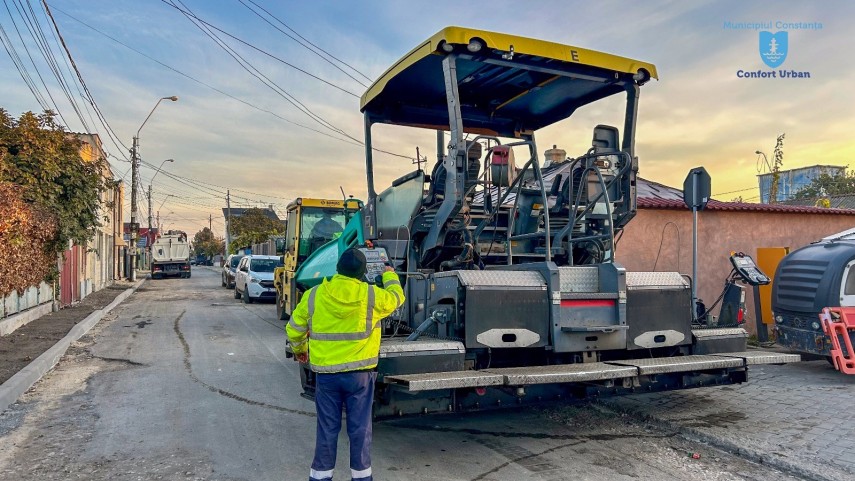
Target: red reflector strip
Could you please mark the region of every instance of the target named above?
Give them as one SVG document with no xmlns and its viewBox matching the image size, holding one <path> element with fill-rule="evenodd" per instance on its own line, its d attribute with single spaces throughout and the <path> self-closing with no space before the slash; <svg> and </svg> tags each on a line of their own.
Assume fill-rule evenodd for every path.
<svg viewBox="0 0 855 481">
<path fill-rule="evenodd" d="M 561 300 L 561 307 L 589 308 L 596 307 L 614 307 L 616 301 L 612 300 L 586 299 L 581 300 Z"/>
</svg>

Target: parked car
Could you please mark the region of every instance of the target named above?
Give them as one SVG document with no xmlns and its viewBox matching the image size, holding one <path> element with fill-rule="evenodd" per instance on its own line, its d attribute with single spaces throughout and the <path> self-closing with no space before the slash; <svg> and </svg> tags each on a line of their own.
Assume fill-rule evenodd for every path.
<svg viewBox="0 0 855 481">
<path fill-rule="evenodd" d="M 248 255 L 241 259 L 235 274 L 234 289 L 235 300 L 242 298 L 244 303 L 251 303 L 257 300 L 267 299 L 275 300 L 276 294 L 273 282 L 273 273 L 275 268 L 282 266 L 282 261 L 280 256 Z"/>
<path fill-rule="evenodd" d="M 230 288 L 234 288 L 235 282 L 235 275 L 237 267 L 240 261 L 245 256 L 242 254 L 231 254 L 223 264 L 221 276 L 222 287 Z"/>
</svg>

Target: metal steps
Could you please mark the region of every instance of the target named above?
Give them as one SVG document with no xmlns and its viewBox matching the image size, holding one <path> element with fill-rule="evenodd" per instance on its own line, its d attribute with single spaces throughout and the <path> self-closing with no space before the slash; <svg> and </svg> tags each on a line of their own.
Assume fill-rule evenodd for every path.
<svg viewBox="0 0 855 481">
<path fill-rule="evenodd" d="M 478 371 L 458 371 L 385 376 L 382 382 L 400 386 L 411 392 L 444 389 L 497 386 L 518 386 L 538 384 L 602 381 L 646 375 L 742 368 L 752 365 L 793 363 L 801 360 L 799 355 L 759 351 L 740 352 L 627 360 L 560 365 L 486 369 Z"/>
</svg>

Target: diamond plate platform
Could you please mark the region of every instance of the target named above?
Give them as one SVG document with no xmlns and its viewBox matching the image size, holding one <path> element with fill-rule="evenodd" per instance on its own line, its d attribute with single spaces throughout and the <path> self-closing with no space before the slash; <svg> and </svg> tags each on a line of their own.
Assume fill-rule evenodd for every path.
<svg viewBox="0 0 855 481">
<path fill-rule="evenodd" d="M 744 366 L 744 359 L 737 357 L 723 357 L 711 355 L 691 355 L 689 356 L 684 356 L 664 358 L 640 359 L 630 360 L 608 361 L 608 364 L 623 366 L 633 366 L 637 368 L 640 375 L 646 375 L 716 369 L 732 368 Z"/>
<path fill-rule="evenodd" d="M 396 355 L 407 355 L 457 353 L 465 353 L 465 347 L 461 342 L 453 341 L 436 340 L 428 338 L 419 339 L 415 341 L 407 341 L 402 338 L 394 339 L 383 339 L 380 346 L 380 350 L 379 354 L 381 358 L 388 357 L 393 357 Z"/>
<path fill-rule="evenodd" d="M 456 371 L 452 372 L 425 373 L 404 375 L 388 375 L 384 377 L 384 382 L 391 384 L 397 384 L 407 387 L 409 391 L 415 391 L 477 387 L 504 385 L 504 376 L 500 374 L 493 374 L 486 371 Z"/>
<path fill-rule="evenodd" d="M 575 266 L 573 267 L 560 267 L 559 272 L 560 290 L 562 293 L 575 292 L 587 292 L 594 293 L 599 291 L 599 269 L 595 266 Z"/>
<path fill-rule="evenodd" d="M 733 357 L 743 359 L 747 365 L 778 364 L 782 364 L 800 362 L 802 358 L 797 354 L 782 353 L 776 352 L 752 351 L 724 353 L 711 354 L 711 356 L 724 357 Z"/>
<path fill-rule="evenodd" d="M 529 287 L 546 288 L 546 282 L 541 274 L 535 271 L 521 271 L 497 270 L 473 271 L 466 271 L 458 270 L 442 272 L 434 274 L 435 278 L 449 277 L 454 276 L 458 277 L 462 285 L 469 287 L 475 286 L 496 287 Z"/>
<path fill-rule="evenodd" d="M 510 368 L 489 369 L 485 371 L 495 374 L 500 374 L 504 376 L 504 384 L 511 385 L 520 385 L 596 381 L 631 377 L 637 375 L 637 368 L 611 365 L 601 362 L 592 363 Z"/>
<path fill-rule="evenodd" d="M 628 271 L 626 274 L 626 285 L 627 289 L 656 289 L 666 287 L 675 288 L 690 288 L 688 281 L 677 272 L 634 272 Z"/>
<path fill-rule="evenodd" d="M 735 328 L 713 328 L 693 329 L 692 334 L 697 338 L 729 337 L 748 337 L 747 331 L 740 327 Z"/>
</svg>

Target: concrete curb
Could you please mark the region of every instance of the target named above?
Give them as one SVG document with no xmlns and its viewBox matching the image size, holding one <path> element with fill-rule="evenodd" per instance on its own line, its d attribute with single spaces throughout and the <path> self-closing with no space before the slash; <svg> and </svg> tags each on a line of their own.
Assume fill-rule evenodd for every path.
<svg viewBox="0 0 855 481">
<path fill-rule="evenodd" d="M 51 301 L 13 315 L 0 321 L 0 336 L 4 336 L 10 334 L 19 328 L 47 314 L 52 312 L 53 302 Z"/>
<path fill-rule="evenodd" d="M 132 287 L 127 289 L 116 297 L 113 302 L 101 309 L 94 311 L 71 329 L 67 335 L 0 386 L 0 412 L 4 411 L 57 364 L 72 342 L 77 340 L 84 335 L 101 320 L 104 316 L 134 293 L 146 280 L 142 278 Z"/>
<path fill-rule="evenodd" d="M 829 477 L 822 472 L 802 466 L 795 462 L 780 458 L 772 453 L 749 446 L 741 445 L 727 439 L 704 432 L 698 429 L 681 425 L 676 422 L 666 420 L 629 408 L 612 403 L 605 399 L 598 400 L 601 407 L 614 412 L 623 412 L 635 417 L 676 432 L 686 438 L 701 442 L 757 463 L 763 465 L 769 466 L 778 470 L 801 478 L 819 481 L 834 481 L 838 478 Z"/>
</svg>

